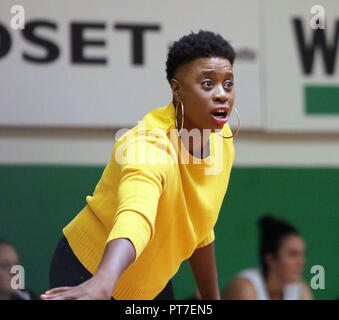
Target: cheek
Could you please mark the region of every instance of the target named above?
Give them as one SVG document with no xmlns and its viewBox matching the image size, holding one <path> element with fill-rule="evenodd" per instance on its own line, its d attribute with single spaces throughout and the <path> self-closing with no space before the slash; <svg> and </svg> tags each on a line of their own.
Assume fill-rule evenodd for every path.
<svg viewBox="0 0 339 320">
<path fill-rule="evenodd" d="M 293 266 L 294 264 L 292 259 L 286 255 L 281 255 L 278 263 L 279 269 L 280 269 L 284 272 L 288 272 Z"/>
<path fill-rule="evenodd" d="M 294 257 L 286 257 L 284 263 L 284 267 L 286 271 L 294 271 L 294 270 L 296 266 L 297 263 L 298 265 L 298 260 Z"/>
<path fill-rule="evenodd" d="M 184 105 L 185 110 L 185 114 L 190 116 L 190 118 L 198 118 L 209 110 L 209 97 L 206 93 L 202 93 L 197 90 L 193 90 L 188 93 L 182 96 L 182 101 Z"/>
<path fill-rule="evenodd" d="M 0 272 L 0 287 L 5 287 L 7 288 L 10 283 L 11 279 L 11 275 L 9 273 L 5 272 Z"/>
<path fill-rule="evenodd" d="M 201 87 L 197 85 L 198 86 L 192 86 L 189 90 L 185 90 L 183 95 L 183 99 L 185 99 L 186 103 L 194 104 L 196 105 L 203 104 L 210 99 L 211 92 L 206 91 L 201 88 Z"/>
</svg>

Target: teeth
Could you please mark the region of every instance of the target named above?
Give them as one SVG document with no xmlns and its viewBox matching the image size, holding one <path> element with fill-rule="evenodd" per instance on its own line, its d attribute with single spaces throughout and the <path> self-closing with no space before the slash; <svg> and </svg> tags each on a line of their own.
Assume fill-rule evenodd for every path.
<svg viewBox="0 0 339 320">
<path fill-rule="evenodd" d="M 217 110 L 213 111 L 213 113 L 220 112 L 218 113 L 223 113 L 227 112 L 223 109 L 215 109 Z"/>
</svg>

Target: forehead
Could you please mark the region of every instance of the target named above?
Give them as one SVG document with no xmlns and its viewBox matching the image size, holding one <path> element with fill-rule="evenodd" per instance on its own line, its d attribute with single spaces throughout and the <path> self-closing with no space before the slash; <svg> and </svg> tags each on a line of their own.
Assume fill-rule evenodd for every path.
<svg viewBox="0 0 339 320">
<path fill-rule="evenodd" d="M 288 249 L 286 250 L 293 249 L 300 249 L 304 250 L 305 249 L 305 245 L 304 242 L 300 236 L 296 235 L 291 235 L 289 236 L 283 240 L 282 247 L 282 249 Z"/>
<path fill-rule="evenodd" d="M 181 72 L 187 74 L 187 73 L 194 74 L 199 74 L 205 71 L 212 71 L 216 73 L 221 73 L 232 72 L 233 68 L 232 65 L 228 59 L 219 57 L 209 57 L 205 58 L 199 58 L 192 61 L 182 66 L 178 72 L 179 73 Z"/>
<path fill-rule="evenodd" d="M 5 245 L 0 245 L 0 262 L 6 262 L 4 261 L 14 262 L 14 263 L 18 261 L 18 256 L 15 250 L 10 246 L 6 244 L 7 245 L 3 244 Z"/>
</svg>

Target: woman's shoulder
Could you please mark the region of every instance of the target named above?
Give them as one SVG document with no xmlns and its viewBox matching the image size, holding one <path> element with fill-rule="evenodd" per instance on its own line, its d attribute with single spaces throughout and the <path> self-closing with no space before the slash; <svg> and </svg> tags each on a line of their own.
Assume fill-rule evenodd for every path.
<svg viewBox="0 0 339 320">
<path fill-rule="evenodd" d="M 255 300 L 256 298 L 256 292 L 254 287 L 251 281 L 245 278 L 237 277 L 230 281 L 230 282 L 227 286 L 226 285 L 223 291 L 223 299 L 226 300 Z"/>
<path fill-rule="evenodd" d="M 147 139 L 147 141 L 154 141 L 155 137 L 164 139 L 167 137 L 167 133 L 171 128 L 175 128 L 175 111 L 172 103 L 167 106 L 161 107 L 154 109 L 146 114 L 138 124 L 133 127 L 129 129 L 120 129 L 116 135 L 116 139 L 115 144 L 118 145 L 132 139 L 135 141 L 145 141 L 145 136 Z"/>
<path fill-rule="evenodd" d="M 171 126 L 171 122 L 164 119 L 165 115 L 171 113 L 168 109 L 170 105 L 169 106 L 156 109 L 146 115 L 138 124 L 138 125 L 122 133 L 122 135 L 116 140 L 111 157 L 111 161 L 113 165 L 124 166 L 138 166 L 138 168 L 147 168 L 147 170 L 159 170 L 164 171 L 169 175 L 173 175 L 173 163 L 175 163 L 176 155 L 175 151 L 171 145 L 171 142 L 168 134 L 168 130 Z"/>
<path fill-rule="evenodd" d="M 172 128 L 174 129 L 175 127 L 175 109 L 172 102 L 169 105 L 161 107 L 154 109 L 146 114 L 141 121 L 146 128 L 150 130 L 152 129 L 156 130 L 160 130 L 167 131 Z"/>
</svg>

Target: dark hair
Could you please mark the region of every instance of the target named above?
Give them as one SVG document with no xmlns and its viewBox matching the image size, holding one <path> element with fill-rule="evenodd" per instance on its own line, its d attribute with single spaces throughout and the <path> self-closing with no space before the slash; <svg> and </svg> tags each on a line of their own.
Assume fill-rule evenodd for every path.
<svg viewBox="0 0 339 320">
<path fill-rule="evenodd" d="M 258 223 L 260 231 L 259 247 L 260 255 L 260 260 L 263 273 L 266 278 L 268 269 L 265 259 L 265 255 L 270 252 L 276 258 L 282 242 L 287 236 L 292 235 L 300 235 L 297 229 L 293 226 L 287 222 L 277 218 L 270 214 L 267 215 L 265 215 L 259 219 Z"/>
<path fill-rule="evenodd" d="M 184 36 L 170 46 L 167 58 L 166 66 L 167 80 L 170 82 L 178 68 L 182 65 L 190 62 L 198 58 L 213 57 L 220 57 L 228 59 L 233 66 L 235 58 L 235 52 L 231 45 L 219 34 L 216 34 L 212 32 L 200 30 L 197 34 L 192 32 L 188 35 Z"/>
</svg>

